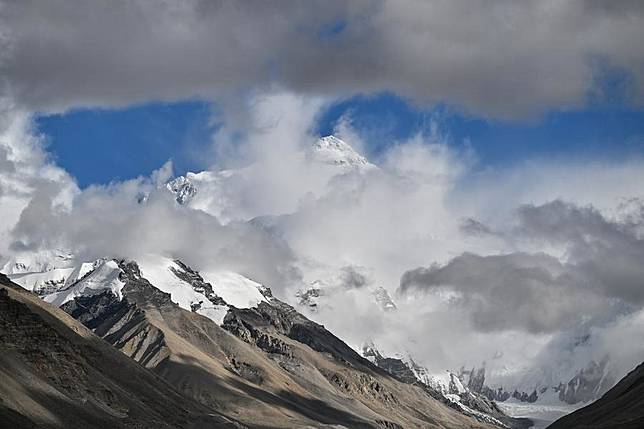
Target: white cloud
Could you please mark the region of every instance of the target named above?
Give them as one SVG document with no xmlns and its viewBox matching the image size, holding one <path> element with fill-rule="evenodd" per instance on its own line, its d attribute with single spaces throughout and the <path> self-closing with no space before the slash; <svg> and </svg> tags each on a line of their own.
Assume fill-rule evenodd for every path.
<svg viewBox="0 0 644 429">
<path fill-rule="evenodd" d="M 180 258 L 199 269 L 223 268 L 238 271 L 273 288 L 278 297 L 295 302 L 294 292 L 316 279 L 332 281 L 336 297 L 322 304 L 316 318 L 355 347 L 374 336 L 387 351 L 410 350 L 418 360 L 437 370 L 487 361 L 490 368 L 518 368 L 540 360 L 546 346 L 572 328 L 594 329 L 593 354 L 609 349 L 624 369 L 640 349 L 620 348 L 616 325 L 637 326 L 642 297 L 637 294 L 641 247 L 641 212 L 633 199 L 627 213 L 617 205 L 626 197 L 638 197 L 642 163 L 636 159 L 624 164 L 562 162 L 558 164 L 534 163 L 526 173 L 524 187 L 506 181 L 520 174 L 512 169 L 485 176 L 480 183 L 469 182 L 472 154 L 448 150 L 437 122 L 434 133 L 424 139 L 420 136 L 393 145 L 377 168 L 354 171 L 316 164 L 302 152 L 316 140 L 310 130 L 326 100 L 278 92 L 248 100 L 239 110 L 244 112 L 222 128 L 216 142 L 236 141 L 237 149 L 216 168 L 237 168 L 221 176 L 226 198 L 216 199 L 199 211 L 177 205 L 170 194 L 158 187 L 172 174 L 168 163 L 152 176 L 79 191 L 66 173 L 49 161 L 31 127 L 29 115 L 17 115 L 3 133 L 5 153 L 17 146 L 21 161 L 6 155 L 0 163 L 0 182 L 25 185 L 24 195 L 7 186 L 21 203 L 12 210 L 16 225 L 3 239 L 5 246 L 27 250 L 69 248 L 81 259 L 118 255 L 135 258 L 150 252 Z M 428 271 L 441 274 L 450 281 L 432 282 L 433 294 L 421 291 L 395 296 L 402 274 L 411 269 L 443 264 Z M 384 286 L 396 299 L 399 311 L 383 313 L 374 302 L 370 288 Z M 513 260 L 517 257 L 490 256 L 520 252 L 523 269 L 497 277 L 493 262 Z M 476 262 L 477 270 L 452 269 L 465 259 Z M 593 186 L 575 194 L 580 178 L 592 179 Z M 579 280 L 586 275 L 596 278 L 587 291 Z M 575 202 L 545 204 L 558 196 Z M 581 317 L 576 311 L 581 302 L 589 317 Z M 621 186 L 616 194 L 613 187 L 617 170 Z M 351 127 L 344 123 L 343 134 L 351 139 Z M 481 222 L 462 228 L 468 218 Z M 464 305 L 457 305 L 458 297 L 469 297 Z M 595 202 L 599 209 L 578 206 Z M 459 256 L 466 252 L 482 256 Z M 476 224 L 478 234 L 470 234 Z"/>
<path fill-rule="evenodd" d="M 0 99 L 0 202 L 2 221 L 0 225 L 0 255 L 6 258 L 11 252 L 9 248 L 11 241 L 9 234 L 29 205 L 47 205 L 50 211 L 64 211 L 69 210 L 73 198 L 79 191 L 73 179 L 65 171 L 54 164 L 43 149 L 40 137 L 35 134 L 29 113 L 15 107 L 6 100 Z"/>
</svg>

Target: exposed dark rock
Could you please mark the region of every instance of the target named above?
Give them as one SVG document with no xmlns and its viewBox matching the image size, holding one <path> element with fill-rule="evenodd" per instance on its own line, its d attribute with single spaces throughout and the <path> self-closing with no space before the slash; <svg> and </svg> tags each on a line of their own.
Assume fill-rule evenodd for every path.
<svg viewBox="0 0 644 429">
<path fill-rule="evenodd" d="M 421 384 L 414 373 L 405 362 L 400 359 L 385 357 L 376 349 L 372 347 L 365 347 L 363 350 L 363 356 L 374 362 L 379 367 L 385 370 L 402 381 L 409 384 Z"/>
<path fill-rule="evenodd" d="M 575 404 L 579 402 L 587 402 L 592 400 L 597 397 L 600 392 L 604 391 L 607 387 L 612 385 L 614 380 L 611 376 L 606 376 L 605 372 L 608 359 L 606 358 L 599 363 L 593 361 L 585 368 L 579 371 L 568 383 L 560 385 L 558 391 L 560 400 L 570 404 Z"/>
<path fill-rule="evenodd" d="M 137 368 L 162 377 L 181 399 L 177 403 L 188 399 L 217 418 L 233 414 L 248 424 L 263 428 L 335 427 L 368 428 L 421 428 L 435 426 L 455 428 L 485 428 L 489 426 L 450 409 L 430 396 L 423 388 L 402 383 L 358 354 L 322 326 L 309 320 L 290 306 L 274 298 L 267 287 L 259 291 L 270 300 L 253 308 L 239 309 L 231 306 L 221 327 L 206 317 L 181 308 L 171 301 L 169 294 L 162 292 L 143 277 L 136 263 L 119 260 L 122 300 L 109 292 L 78 298 L 62 307 L 100 336 L 105 347 L 112 345 L 141 364 Z M 206 295 L 213 289 L 197 272 L 178 262 L 173 274 Z M 182 426 L 167 423 L 173 427 L 213 427 L 207 417 L 199 417 Z M 96 405 L 110 410 L 110 418 L 121 418 L 127 411 Z M 100 404 L 120 399 L 119 394 L 111 390 Z M 119 427 L 107 423 L 104 427 Z M 174 412 L 169 405 L 167 412 Z"/>
<path fill-rule="evenodd" d="M 263 380 L 262 372 L 250 364 L 245 362 L 241 362 L 236 359 L 233 356 L 230 360 L 231 365 L 235 373 L 241 377 L 256 384 L 262 384 Z"/>
<path fill-rule="evenodd" d="M 127 298 L 119 300 L 110 290 L 96 295 L 79 297 L 65 304 L 61 308 L 103 338 L 112 345 L 145 366 L 154 366 L 167 356 L 163 333 L 155 327 L 148 324 L 145 319 L 145 313 L 134 304 L 129 302 Z"/>
<path fill-rule="evenodd" d="M 211 303 L 215 305 L 226 305 L 226 302 L 214 292 L 212 285 L 204 280 L 199 273 L 193 270 L 189 267 L 179 260 L 175 260 L 174 262 L 182 269 L 175 269 L 174 267 L 170 267 L 171 271 L 180 279 L 191 285 L 194 290 L 206 296 Z"/>
</svg>

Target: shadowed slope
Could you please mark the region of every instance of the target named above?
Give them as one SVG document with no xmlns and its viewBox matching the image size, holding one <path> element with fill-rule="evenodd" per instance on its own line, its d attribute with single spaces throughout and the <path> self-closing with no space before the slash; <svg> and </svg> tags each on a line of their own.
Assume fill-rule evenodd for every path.
<svg viewBox="0 0 644 429">
<path fill-rule="evenodd" d="M 289 306 L 271 297 L 254 308 L 239 309 L 231 307 L 221 327 L 202 315 L 181 308 L 143 277 L 135 263 L 121 263 L 124 299 L 120 301 L 110 293 L 78 298 L 63 305 L 64 309 L 87 325 L 109 342 L 162 377 L 183 394 L 206 406 L 254 427 L 298 428 L 303 427 L 390 428 L 481 428 L 488 427 L 447 407 L 427 394 L 422 388 L 402 383 L 366 360 L 321 326 L 307 319 Z"/>
<path fill-rule="evenodd" d="M 0 421 L 3 427 L 22 428 L 34 427 L 69 428 L 212 428 L 241 427 L 218 413 L 183 397 L 164 381 L 110 346 L 64 312 L 42 301 L 36 296 L 11 283 L 4 275 L 0 275 L 0 388 Z"/>
</svg>

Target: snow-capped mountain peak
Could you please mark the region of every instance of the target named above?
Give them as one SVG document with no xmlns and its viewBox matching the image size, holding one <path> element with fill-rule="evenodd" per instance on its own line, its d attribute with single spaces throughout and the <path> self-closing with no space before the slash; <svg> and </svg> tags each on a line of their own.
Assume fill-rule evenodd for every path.
<svg viewBox="0 0 644 429">
<path fill-rule="evenodd" d="M 326 164 L 348 167 L 367 167 L 371 165 L 365 157 L 361 155 L 353 148 L 348 144 L 342 140 L 332 135 L 318 139 L 313 145 L 311 149 L 310 158 L 315 161 Z"/>
<path fill-rule="evenodd" d="M 167 182 L 166 187 L 173 195 L 179 204 L 210 213 L 225 221 L 228 215 L 227 211 L 232 202 L 236 201 L 237 196 L 229 191 L 226 184 L 234 182 L 236 186 L 244 182 L 247 177 L 262 173 L 262 168 L 256 164 L 252 164 L 240 169 L 213 171 L 204 171 L 197 173 L 188 172 Z M 304 148 L 300 158 L 322 169 L 318 168 L 322 173 L 320 184 L 335 176 L 355 171 L 362 173 L 377 168 L 347 143 L 334 136 L 326 136 L 315 141 L 310 147 Z M 246 218 L 249 219 L 267 213 L 253 213 Z"/>
<path fill-rule="evenodd" d="M 269 303 L 273 299 L 271 290 L 267 287 L 233 271 L 219 270 L 210 270 L 199 273 L 180 261 L 158 255 L 150 254 L 131 262 L 108 259 L 100 259 L 93 262 L 76 263 L 67 259 L 62 267 L 56 266 L 57 259 L 53 259 L 45 271 L 33 271 L 7 275 L 10 279 L 25 288 L 39 294 L 44 301 L 60 306 L 78 297 L 98 295 L 108 290 L 120 300 L 123 295 L 122 290 L 126 283 L 125 278 L 129 275 L 147 281 L 161 291 L 170 295 L 170 299 L 180 307 L 203 315 L 220 324 L 231 307 L 240 308 L 254 308 L 262 302 Z M 135 270 L 128 269 L 132 265 L 136 266 Z"/>
</svg>

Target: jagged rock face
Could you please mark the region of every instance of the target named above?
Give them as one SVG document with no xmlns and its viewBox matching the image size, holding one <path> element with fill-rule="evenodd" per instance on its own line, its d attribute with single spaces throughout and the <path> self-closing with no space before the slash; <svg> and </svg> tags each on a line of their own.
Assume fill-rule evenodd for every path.
<svg viewBox="0 0 644 429">
<path fill-rule="evenodd" d="M 471 391 L 482 394 L 490 400 L 503 401 L 513 398 L 522 402 L 533 403 L 538 401 L 540 396 L 551 390 L 555 392 L 562 402 L 572 405 L 582 402 L 588 402 L 600 397 L 614 382 L 613 378 L 607 371 L 608 360 L 607 358 L 598 363 L 591 361 L 587 367 L 580 370 L 568 382 L 553 386 L 546 385 L 527 391 L 514 390 L 509 391 L 502 387 L 492 388 L 485 384 L 485 368 L 466 370 L 462 367 L 459 373 L 459 377 L 468 387 Z"/>
<path fill-rule="evenodd" d="M 561 418 L 548 427 L 554 429 L 577 429 L 586 428 L 607 429 L 611 428 L 630 429 L 639 429 L 644 427 L 644 363 L 642 363 L 604 394 L 600 399 L 589 405 Z"/>
<path fill-rule="evenodd" d="M 167 187 L 175 196 L 175 198 L 178 203 L 183 205 L 188 203 L 197 193 L 197 188 L 186 176 L 180 176 L 167 183 Z"/>
<path fill-rule="evenodd" d="M 127 299 L 119 300 L 110 290 L 97 295 L 79 297 L 64 304 L 60 307 L 115 347 L 145 366 L 154 367 L 169 355 L 164 340 L 164 334 L 160 330 L 145 322 L 145 314 L 136 305 L 131 303 Z"/>
<path fill-rule="evenodd" d="M 593 361 L 585 368 L 580 371 L 566 384 L 559 385 L 559 399 L 569 404 L 575 404 L 579 402 L 587 402 L 599 397 L 601 393 L 605 391 L 614 384 L 611 376 L 606 374 L 606 367 L 609 359 L 604 359 L 599 364 Z"/>
<path fill-rule="evenodd" d="M 469 390 L 480 393 L 483 390 L 485 381 L 485 368 L 474 369 L 474 367 L 470 372 L 467 386 Z M 460 373 L 463 374 L 463 368 Z"/>
<path fill-rule="evenodd" d="M 498 401 L 502 402 L 508 400 L 512 395 L 501 387 L 497 388 L 498 389 L 493 389 L 487 386 L 483 386 L 479 393 L 483 395 L 489 399 L 494 401 Z"/>
<path fill-rule="evenodd" d="M 321 296 L 322 292 L 320 288 L 311 288 L 305 291 L 299 289 L 294 296 L 299 300 L 298 304 L 303 307 L 307 308 L 310 312 L 316 312 L 318 306 L 317 299 Z"/>
<path fill-rule="evenodd" d="M 221 326 L 193 311 L 179 307 L 168 293 L 160 292 L 135 262 L 120 261 L 121 300 L 110 290 L 66 302 L 63 308 L 110 343 L 163 378 L 182 394 L 209 408 L 226 415 L 235 415 L 248 425 L 260 422 L 266 427 L 328 427 L 332 425 L 355 428 L 409 428 L 442 427 L 466 428 L 487 426 L 450 409 L 434 399 L 423 389 L 402 383 L 367 361 L 322 326 L 307 319 L 290 306 L 274 298 L 268 288 L 258 286 L 265 299 L 253 307 L 241 308 L 230 306 Z M 209 298 L 212 286 L 201 275 L 176 260 L 170 269 L 191 290 L 196 289 Z"/>
<path fill-rule="evenodd" d="M 272 345 L 275 341 L 267 332 L 273 332 L 287 337 L 311 347 L 315 351 L 328 354 L 338 361 L 357 367 L 368 367 L 372 369 L 377 369 L 347 345 L 318 324 L 311 321 L 300 314 L 292 307 L 274 298 L 270 303 L 260 303 L 256 308 L 242 309 L 231 308 L 225 319 L 222 327 L 248 342 L 257 342 L 259 337 L 263 344 Z M 284 346 L 279 345 L 281 350 Z"/>
<path fill-rule="evenodd" d="M 412 384 L 423 383 L 418 378 L 415 371 L 410 368 L 409 364 L 401 359 L 396 358 L 384 357 L 376 348 L 371 345 L 364 345 L 362 353 L 364 357 L 380 368 L 381 368 L 393 375 L 405 383 Z M 438 392 L 428 386 L 431 391 L 438 397 Z"/>
<path fill-rule="evenodd" d="M 532 424 L 528 419 L 515 419 L 508 416 L 501 410 L 495 402 L 464 387 L 456 374 L 450 374 L 450 381 L 447 388 L 438 389 L 431 385 L 431 379 L 426 370 L 417 364 L 410 358 L 406 360 L 398 358 L 384 357 L 373 344 L 368 344 L 363 347 L 363 356 L 381 368 L 395 376 L 403 382 L 422 386 L 430 395 L 449 406 L 475 418 L 480 421 L 492 424 L 499 427 L 526 428 Z"/>
<path fill-rule="evenodd" d="M 226 305 L 226 302 L 214 292 L 212 285 L 204 281 L 200 274 L 178 260 L 173 261 L 181 268 L 179 269 L 170 266 L 170 270 L 179 278 L 192 286 L 195 291 L 201 293 L 206 296 L 211 303 L 215 305 Z"/>
</svg>

